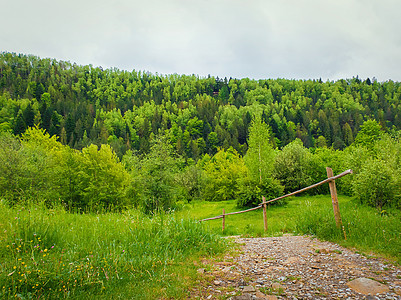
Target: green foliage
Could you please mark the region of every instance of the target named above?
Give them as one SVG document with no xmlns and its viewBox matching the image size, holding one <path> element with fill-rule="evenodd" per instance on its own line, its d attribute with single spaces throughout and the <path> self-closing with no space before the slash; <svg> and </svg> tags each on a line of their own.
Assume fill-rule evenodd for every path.
<svg viewBox="0 0 401 300">
<path fill-rule="evenodd" d="M 203 168 L 205 172 L 206 178 L 203 196 L 205 200 L 212 201 L 222 201 L 235 198 L 237 191 L 237 181 L 241 178 L 247 176 L 247 169 L 243 160 L 235 149 L 229 148 L 228 150 L 220 149 L 218 151 L 209 161 L 205 162 Z"/>
<path fill-rule="evenodd" d="M 281 152 L 277 154 L 274 165 L 274 177 L 279 180 L 284 187 L 285 193 L 293 192 L 306 187 L 327 178 L 325 169 L 318 160 L 311 154 L 309 150 L 304 147 L 301 140 L 298 139 L 283 148 Z M 319 190 L 314 189 L 309 192 L 318 194 Z"/>
<path fill-rule="evenodd" d="M 196 165 L 189 165 L 183 169 L 180 173 L 176 174 L 175 181 L 181 191 L 180 194 L 180 198 L 185 201 L 189 202 L 193 200 L 198 200 L 202 198 L 204 182 L 203 170 Z"/>
<path fill-rule="evenodd" d="M 401 178 L 399 174 L 395 174 L 393 169 L 386 161 L 380 160 L 371 160 L 366 161 L 360 172 L 356 176 L 353 183 L 354 194 L 362 203 L 376 207 L 380 210 L 382 210 L 383 206 L 401 206 Z"/>
<path fill-rule="evenodd" d="M 249 176 L 238 179 L 238 188 L 236 196 L 237 200 L 237 207 L 251 207 L 259 205 L 262 201 L 262 197 L 266 197 L 266 200 L 270 200 L 278 197 L 283 195 L 284 188 L 277 179 L 272 177 L 264 179 L 263 183 L 256 182 Z M 273 205 L 278 204 L 283 204 L 285 200 L 281 200 L 272 202 Z"/>
<path fill-rule="evenodd" d="M 143 157 L 134 159 L 125 158 L 125 162 L 131 161 L 131 165 L 128 165 L 135 182 L 139 182 L 140 192 L 139 194 L 141 206 L 146 213 L 150 213 L 162 210 L 166 211 L 173 208 L 176 201 L 181 195 L 182 191 L 178 184 L 176 177 L 179 172 L 184 162 L 181 157 L 175 154 L 171 145 L 167 142 L 165 138 L 157 137 L 154 142 L 149 153 Z M 137 165 L 132 165 L 133 161 Z"/>
<path fill-rule="evenodd" d="M 354 176 L 348 176 L 341 181 L 341 192 L 351 195 L 355 195 L 362 202 L 372 206 L 380 208 L 383 206 L 398 206 L 400 202 L 400 175 L 399 164 L 401 160 L 401 146 L 400 141 L 384 133 L 381 133 L 376 140 L 372 140 L 365 146 L 359 144 L 349 147 L 342 152 L 338 160 L 343 168 L 351 168 L 354 172 Z"/>
<path fill-rule="evenodd" d="M 361 126 L 360 130 L 357 135 L 355 139 L 355 144 L 358 145 L 371 149 L 376 141 L 380 139 L 382 135 L 381 125 L 376 121 L 374 120 L 369 120 L 364 122 Z"/>
<path fill-rule="evenodd" d="M 30 128 L 22 136 L 21 140 L 6 134 L 2 136 L 0 143 L 2 164 L 0 164 L 0 172 L 4 175 L 0 177 L 0 186 L 4 199 L 8 200 L 11 204 L 15 204 L 19 201 L 44 201 L 50 206 L 60 198 L 60 188 L 58 184 L 58 177 L 63 167 L 58 162 L 60 152 L 62 145 L 57 142 L 55 138 L 52 138 L 41 129 L 35 128 Z"/>
<path fill-rule="evenodd" d="M 112 150 L 109 145 L 104 145 L 98 150 L 97 146 L 91 145 L 80 152 L 73 150 L 57 141 L 56 136 L 51 136 L 42 129 L 36 128 L 30 128 L 22 135 L 21 142 L 8 134 L 2 134 L 0 139 L 1 157 L 5 163 L 0 165 L 0 172 L 5 175 L 0 177 L 0 189 L 5 200 L 14 205 L 20 202 L 44 202 L 49 208 L 62 202 L 69 209 L 91 210 L 95 211 L 99 209 L 121 209 L 131 204 L 128 194 L 131 178 Z"/>
<path fill-rule="evenodd" d="M 120 162 L 115 154 L 109 145 L 102 145 L 100 149 L 95 145 L 92 144 L 82 150 L 82 154 L 79 158 L 78 170 L 76 170 L 77 182 L 77 186 L 79 201 L 74 202 L 73 206 L 94 211 L 101 209 L 122 208 L 128 206 L 130 203 L 126 196 L 126 192 L 130 182 L 130 178 L 128 173 Z"/>
<path fill-rule="evenodd" d="M 248 150 L 244 160 L 247 167 L 253 180 L 262 184 L 266 179 L 271 177 L 274 165 L 274 158 L 275 154 L 271 144 L 270 143 L 270 130 L 268 126 L 261 120 L 260 116 L 256 115 L 251 124 L 249 128 Z"/>
<path fill-rule="evenodd" d="M 249 171 L 247 175 L 238 179 L 237 184 L 238 188 L 237 195 L 237 204 L 239 207 L 250 206 L 255 206 L 260 204 L 263 196 L 268 200 L 281 196 L 284 188 L 280 184 L 278 180 L 274 179 L 272 175 L 274 164 L 275 153 L 270 142 L 270 130 L 266 124 L 261 120 L 260 116 L 256 115 L 251 124 L 249 131 L 248 148 L 246 156 L 244 158 L 245 164 Z M 273 203 L 277 204 L 278 202 Z"/>
<path fill-rule="evenodd" d="M 22 175 L 24 163 L 23 159 L 19 153 L 21 146 L 18 140 L 11 134 L 6 132 L 0 134 L 0 188 L 3 199 L 6 199 L 13 203 L 17 201 L 19 196 L 18 192 L 21 191 L 21 185 L 18 179 Z"/>
<path fill-rule="evenodd" d="M 196 160 L 206 153 L 215 154 L 218 147 L 234 147 L 242 156 L 246 153 L 248 133 L 252 114 L 261 115 L 264 122 L 271 126 L 274 145 L 283 147 L 297 138 L 301 139 L 307 148 L 324 146 L 342 149 L 351 144 L 366 119 L 373 119 L 380 123 L 384 131 L 401 128 L 400 100 L 401 84 L 390 80 L 386 82 L 362 81 L 356 78 L 330 81 L 272 79 L 264 80 L 237 79 L 223 80 L 213 77 L 202 78 L 198 76 L 152 74 L 148 72 L 122 71 L 115 68 L 105 70 L 91 66 L 81 66 L 73 63 L 40 58 L 35 56 L 2 52 L 0 56 L 0 131 L 11 131 L 18 135 L 34 124 L 38 124 L 52 135 L 59 135 L 62 143 L 79 150 L 91 144 L 109 143 L 120 158 L 129 150 L 148 153 L 150 149 L 150 136 L 171 132 L 173 145 L 181 155 Z M 357 143 L 365 143 L 364 139 L 357 138 Z"/>
</svg>

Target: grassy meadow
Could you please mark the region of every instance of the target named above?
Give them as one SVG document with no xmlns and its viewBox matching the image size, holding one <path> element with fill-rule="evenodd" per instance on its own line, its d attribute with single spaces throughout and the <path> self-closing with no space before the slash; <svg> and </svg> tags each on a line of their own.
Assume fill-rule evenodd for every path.
<svg viewBox="0 0 401 300">
<path fill-rule="evenodd" d="M 73 298 L 108 299 L 113 298 L 130 299 L 183 298 L 187 295 L 187 287 L 193 285 L 198 276 L 196 263 L 200 258 L 218 254 L 227 249 L 227 241 L 205 230 L 204 226 L 189 220 L 180 220 L 171 215 L 145 216 L 135 211 L 128 211 L 123 213 L 89 214 L 70 214 L 61 209 L 47 209 L 36 206 L 28 207 L 9 208 L 0 204 L 0 298 L 40 299 Z"/>
<path fill-rule="evenodd" d="M 344 230 L 338 230 L 335 223 L 331 199 L 330 195 L 320 195 L 316 196 L 301 196 L 289 198 L 284 205 L 278 206 L 273 205 L 268 207 L 267 211 L 268 225 L 268 231 L 264 234 L 262 209 L 241 214 L 226 216 L 224 233 L 222 230 L 222 219 L 212 220 L 204 222 L 212 232 L 223 235 L 264 236 L 278 236 L 284 233 L 301 234 L 311 234 L 319 238 L 335 242 L 347 247 L 352 247 L 363 253 L 369 254 L 373 252 L 397 261 L 401 263 L 401 211 L 396 209 L 389 209 L 381 211 L 361 204 L 355 198 L 339 195 L 339 204 Z M 219 202 L 195 202 L 184 205 L 177 215 L 184 218 L 190 218 L 198 220 L 215 216 L 222 214 L 222 208 L 226 213 L 243 210 L 237 208 L 234 201 L 223 201 Z M 343 238 L 345 230 L 346 239 Z"/>
<path fill-rule="evenodd" d="M 339 201 L 342 218 L 347 239 L 344 239 L 343 231 L 336 228 L 332 208 L 330 195 L 293 197 L 281 206 L 269 206 L 268 211 L 268 232 L 264 234 L 262 210 L 226 217 L 226 230 L 222 232 L 221 219 L 200 223 L 196 220 L 221 214 L 223 208 L 228 212 L 239 211 L 234 201 L 181 203 L 181 208 L 173 213 L 147 216 L 135 210 L 130 210 L 120 213 L 86 214 L 67 213 L 61 208 L 48 209 L 39 205 L 10 208 L 0 202 L 0 298 L 40 299 L 69 298 L 80 299 L 85 298 L 94 299 L 125 298 L 146 299 L 182 299 L 188 297 L 189 289 L 200 283 L 200 276 L 196 271 L 202 264 L 201 259 L 222 254 L 230 249 L 230 242 L 220 236 L 237 235 L 252 237 L 290 234 L 309 234 L 353 248 L 367 255 L 376 253 L 401 263 L 401 241 L 400 210 L 380 211 L 360 204 L 350 197 L 340 196 Z"/>
</svg>

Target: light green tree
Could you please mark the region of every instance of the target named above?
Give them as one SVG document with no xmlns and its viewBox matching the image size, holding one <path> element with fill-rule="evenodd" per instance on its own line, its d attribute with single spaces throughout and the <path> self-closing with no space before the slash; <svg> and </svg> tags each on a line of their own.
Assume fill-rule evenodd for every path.
<svg viewBox="0 0 401 300">
<path fill-rule="evenodd" d="M 237 191 L 237 182 L 242 177 L 247 176 L 247 171 L 243 158 L 239 156 L 238 152 L 231 147 L 226 150 L 219 148 L 216 154 L 209 160 L 200 160 L 202 161 L 206 176 L 206 181 L 203 195 L 206 201 L 220 201 L 232 199 L 235 199 Z"/>
<path fill-rule="evenodd" d="M 295 191 L 327 178 L 326 173 L 325 166 L 321 165 L 317 155 L 315 158 L 308 149 L 304 147 L 302 141 L 298 139 L 285 146 L 281 152 L 276 157 L 274 165 L 274 177 L 278 179 L 285 188 L 286 193 Z M 316 188 L 309 191 L 312 193 L 318 193 L 323 191 L 323 188 Z"/>
<path fill-rule="evenodd" d="M 103 209 L 122 208 L 131 204 L 126 194 L 130 182 L 130 177 L 128 172 L 120 162 L 116 154 L 109 145 L 102 145 L 100 149 L 94 144 L 82 149 L 82 154 L 79 160 L 78 185 L 79 203 L 74 203 L 82 208 L 86 208 L 92 211 Z"/>
<path fill-rule="evenodd" d="M 253 179 L 257 179 L 258 184 L 262 184 L 266 179 L 271 177 L 274 165 L 274 159 L 275 155 L 274 150 L 270 142 L 270 130 L 267 124 L 261 120 L 261 116 L 256 115 L 253 120 L 249 129 L 248 149 L 247 153 L 244 158 L 245 163 L 248 168 Z"/>
<path fill-rule="evenodd" d="M 247 175 L 238 179 L 237 205 L 244 206 L 256 205 L 262 202 L 262 195 L 268 199 L 275 198 L 283 192 L 283 188 L 277 180 L 273 178 L 272 174 L 274 166 L 275 151 L 270 142 L 270 129 L 266 123 L 262 121 L 260 115 L 255 115 L 249 128 L 248 149 L 246 156 L 244 158 L 245 164 L 248 170 Z"/>
<path fill-rule="evenodd" d="M 373 120 L 366 120 L 361 126 L 360 130 L 357 135 L 355 139 L 355 145 L 363 146 L 369 148 L 367 149 L 372 149 L 375 142 L 380 139 L 383 133 L 381 129 L 381 126 L 377 121 Z"/>
<path fill-rule="evenodd" d="M 374 159 L 367 160 L 360 173 L 356 174 L 356 177 L 353 183 L 353 187 L 354 195 L 363 203 L 377 208 L 381 211 L 384 206 L 391 206 L 395 207 L 400 206 L 401 200 L 401 181 L 399 175 L 386 161 Z"/>
<path fill-rule="evenodd" d="M 138 172 L 134 180 L 140 180 L 140 186 L 141 190 L 140 195 L 140 202 L 142 207 L 146 213 L 150 213 L 161 210 L 165 210 L 166 211 L 173 208 L 177 198 L 179 197 L 180 189 L 176 180 L 176 175 L 178 174 L 183 163 L 183 159 L 174 152 L 172 145 L 168 143 L 165 137 L 159 137 L 161 136 L 155 138 L 148 154 L 147 154 L 140 159 L 134 159 L 137 165 L 130 169 L 132 171 Z"/>
</svg>

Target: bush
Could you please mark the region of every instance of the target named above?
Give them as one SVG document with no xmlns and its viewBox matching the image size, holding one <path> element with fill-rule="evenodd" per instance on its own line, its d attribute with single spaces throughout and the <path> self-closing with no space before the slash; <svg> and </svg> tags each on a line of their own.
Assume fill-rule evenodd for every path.
<svg viewBox="0 0 401 300">
<path fill-rule="evenodd" d="M 201 198 L 203 187 L 203 170 L 199 167 L 195 165 L 189 165 L 180 173 L 176 174 L 175 178 L 175 182 L 179 187 L 180 191 L 179 195 L 183 201 L 191 202 L 193 200 L 197 200 Z"/>
<path fill-rule="evenodd" d="M 374 160 L 372 159 L 366 162 L 360 173 L 356 175 L 353 184 L 353 190 L 356 197 L 363 203 L 377 208 L 381 210 L 383 206 L 399 206 L 401 197 L 401 184 L 400 177 L 396 175 L 388 163 L 382 160 Z"/>
<path fill-rule="evenodd" d="M 237 182 L 242 178 L 247 176 L 247 171 L 243 158 L 239 156 L 238 152 L 231 147 L 228 150 L 220 149 L 218 151 L 210 160 L 205 162 L 203 167 L 206 175 L 204 192 L 203 196 L 206 201 L 221 201 L 235 199 L 237 191 Z"/>
<path fill-rule="evenodd" d="M 129 152 L 124 156 L 123 160 L 126 167 L 130 172 L 133 182 L 133 186 L 138 190 L 137 195 L 140 205 L 144 212 L 149 213 L 153 213 L 157 211 L 167 211 L 175 207 L 176 201 L 181 198 L 183 193 L 176 180 L 176 177 L 180 170 L 183 164 L 183 159 L 173 151 L 172 146 L 162 137 L 157 137 L 153 142 L 149 153 L 141 157 Z"/>
<path fill-rule="evenodd" d="M 284 188 L 279 181 L 273 178 L 265 178 L 263 183 L 261 184 L 252 180 L 250 177 L 245 177 L 238 182 L 237 203 L 238 207 L 255 206 L 259 205 L 262 201 L 263 196 L 268 200 L 276 198 L 282 195 Z M 272 202 L 272 204 L 282 204 L 284 200 L 279 200 L 281 201 Z"/>
<path fill-rule="evenodd" d="M 274 170 L 273 174 L 275 178 L 279 180 L 282 185 L 284 185 L 284 192 L 289 193 L 306 187 L 327 178 L 325 166 L 321 163 L 318 156 L 313 156 L 308 149 L 304 147 L 301 140 L 297 139 L 286 146 L 283 149 L 276 157 L 274 165 Z M 312 189 L 307 193 L 315 194 L 327 191 L 327 187 L 323 187 L 316 189 Z"/>
<path fill-rule="evenodd" d="M 102 145 L 100 149 L 93 144 L 88 147 L 84 148 L 79 158 L 80 163 L 77 170 L 74 172 L 79 180 L 74 188 L 78 191 L 79 200 L 73 203 L 74 206 L 93 211 L 101 209 L 106 209 L 115 208 L 120 209 L 130 205 L 129 199 L 125 196 L 130 183 L 130 177 L 128 173 L 120 162 L 117 156 L 109 145 Z"/>
<path fill-rule="evenodd" d="M 8 134 L 2 134 L 0 137 L 0 161 L 2 162 L 0 166 L 0 193 L 12 206 L 19 202 L 36 201 L 43 201 L 49 206 L 53 205 L 54 201 L 60 199 L 62 191 L 60 184 L 60 173 L 63 169 L 59 160 L 62 147 L 62 145 L 56 141 L 56 137 L 50 137 L 44 130 L 35 128 L 29 128 L 23 136 L 19 139 Z"/>
</svg>

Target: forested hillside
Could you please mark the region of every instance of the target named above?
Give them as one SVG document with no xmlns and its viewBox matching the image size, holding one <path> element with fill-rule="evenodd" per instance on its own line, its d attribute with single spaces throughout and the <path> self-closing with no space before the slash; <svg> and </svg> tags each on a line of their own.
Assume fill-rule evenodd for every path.
<svg viewBox="0 0 401 300">
<path fill-rule="evenodd" d="M 0 198 L 12 205 L 28 201 L 45 203 L 48 207 L 60 203 L 67 209 L 93 211 L 137 207 L 149 212 L 174 209 L 177 203 L 199 199 L 214 201 L 235 199 L 239 206 L 258 205 L 263 195 L 268 199 L 302 188 L 327 178 L 326 167 L 331 167 L 336 174 L 350 168 L 354 170 L 354 175 L 340 180 L 336 185 L 341 193 L 356 196 L 360 201 L 380 209 L 385 206 L 401 207 L 401 83 L 390 81 L 381 83 L 367 78 L 364 82 L 357 78 L 332 82 L 273 79 L 266 80 L 203 78 L 192 76 L 168 75 L 164 76 L 134 71 L 107 70 L 30 56 L 2 53 L 0 64 Z M 328 193 L 327 187 L 323 186 L 309 193 Z"/>
<path fill-rule="evenodd" d="M 366 119 L 376 119 L 385 131 L 401 128 L 401 83 L 390 81 L 380 83 L 373 79 L 361 80 L 357 78 L 336 81 L 271 79 L 259 80 L 189 76 L 183 75 L 161 75 L 138 71 L 132 72 L 88 66 L 81 66 L 67 62 L 10 53 L 0 53 L 0 131 L 11 131 L 18 136 L 29 127 L 37 124 L 52 135 L 57 135 L 61 143 L 80 150 L 91 143 L 100 144 L 109 143 L 120 158 L 130 149 L 146 153 L 150 150 L 150 139 L 159 133 L 165 134 L 178 153 L 186 158 L 199 159 L 204 153 L 215 154 L 219 146 L 227 149 L 231 146 L 242 155 L 246 154 L 248 130 L 254 113 L 260 113 L 263 121 L 272 128 L 271 138 L 275 147 L 282 148 L 296 138 L 300 138 L 306 148 L 327 146 L 342 150 L 351 144 Z"/>
</svg>

